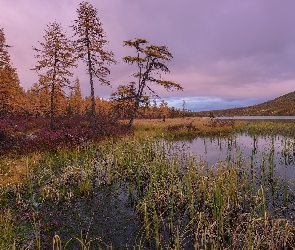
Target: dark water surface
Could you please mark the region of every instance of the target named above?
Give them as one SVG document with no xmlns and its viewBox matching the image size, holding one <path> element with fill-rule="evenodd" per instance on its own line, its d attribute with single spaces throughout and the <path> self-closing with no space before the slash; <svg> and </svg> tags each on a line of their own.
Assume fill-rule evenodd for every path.
<svg viewBox="0 0 295 250">
<path fill-rule="evenodd" d="M 246 167 L 252 166 L 258 169 L 269 168 L 270 166 L 273 170 L 275 175 L 288 179 L 290 181 L 295 183 L 295 141 L 293 138 L 289 138 L 282 136 L 252 136 L 245 134 L 240 134 L 227 138 L 199 138 L 189 141 L 179 141 L 174 143 L 179 147 L 185 148 L 185 151 L 196 157 L 197 162 L 211 166 L 222 163 L 231 164 L 237 164 L 237 163 Z"/>
</svg>

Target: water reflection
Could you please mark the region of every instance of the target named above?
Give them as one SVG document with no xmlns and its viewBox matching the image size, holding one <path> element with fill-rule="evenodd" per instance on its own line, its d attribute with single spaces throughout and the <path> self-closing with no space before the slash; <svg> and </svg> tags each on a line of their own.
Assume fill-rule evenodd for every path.
<svg viewBox="0 0 295 250">
<path fill-rule="evenodd" d="M 215 119 L 228 119 L 237 120 L 254 121 L 264 121 L 279 122 L 295 122 L 295 116 L 236 116 L 228 117 L 224 116 L 222 117 L 218 117 Z"/>
<path fill-rule="evenodd" d="M 221 162 L 228 164 L 243 164 L 245 167 L 254 169 L 257 171 L 270 171 L 271 169 L 275 176 L 279 176 L 291 180 L 295 180 L 295 143 L 294 139 L 281 136 L 267 136 L 265 137 L 251 136 L 244 134 L 240 134 L 235 136 L 227 138 L 197 138 L 191 141 L 177 142 L 178 146 L 183 145 L 180 147 L 186 147 L 186 151 L 195 156 L 199 164 L 200 162 L 205 163 L 209 166 L 215 165 Z"/>
</svg>

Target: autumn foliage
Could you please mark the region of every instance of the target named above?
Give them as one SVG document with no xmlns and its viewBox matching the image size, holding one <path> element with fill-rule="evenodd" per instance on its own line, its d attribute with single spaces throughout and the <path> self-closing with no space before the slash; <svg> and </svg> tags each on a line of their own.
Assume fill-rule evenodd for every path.
<svg viewBox="0 0 295 250">
<path fill-rule="evenodd" d="M 108 136 L 116 137 L 128 133 L 132 133 L 131 125 L 135 117 L 140 118 L 162 118 L 165 122 L 165 118 L 183 116 L 180 110 L 168 107 L 168 103 L 163 100 L 159 103 L 150 98 L 158 97 L 152 89 L 153 84 L 159 85 L 168 90 L 183 90 L 180 85 L 171 81 L 166 81 L 161 78 L 161 73 L 168 73 L 170 69 L 165 65 L 172 57 L 166 46 L 147 45 L 146 39 L 140 39 L 125 41 L 123 45 L 134 48 L 137 56 L 127 56 L 122 59 L 129 64 L 134 64 L 139 70 L 133 76 L 139 81 L 124 85 L 120 85 L 116 92 L 107 100 L 94 95 L 94 84 L 96 79 L 100 84 L 112 85 L 107 77 L 110 73 L 109 65 L 116 63 L 113 52 L 105 49 L 108 42 L 96 9 L 88 1 L 82 1 L 77 8 L 77 17 L 71 26 L 72 36 L 68 35 L 62 25 L 56 21 L 49 23 L 45 29 L 43 37 L 33 49 L 35 53 L 36 62 L 32 69 L 36 72 L 39 78 L 28 90 L 22 90 L 16 69 L 11 62 L 9 52 L 10 45 L 6 44 L 4 29 L 0 29 L 0 154 L 11 153 L 21 154 L 37 151 L 55 151 L 62 147 L 73 147 L 87 141 L 100 140 Z M 89 76 L 91 95 L 84 97 L 80 85 L 79 77 L 74 75 L 73 71 L 77 66 L 79 60 L 86 64 L 86 72 Z M 125 122 L 118 122 L 124 119 L 130 119 L 128 127 Z"/>
<path fill-rule="evenodd" d="M 24 91 L 20 86 L 20 82 L 16 70 L 12 65 L 8 51 L 9 45 L 6 44 L 6 40 L 4 30 L 0 28 L 0 114 L 3 114 L 11 112 L 21 112 L 23 107 L 24 95 Z"/>
<path fill-rule="evenodd" d="M 70 69 L 76 67 L 76 58 L 74 54 L 75 50 L 72 43 L 66 35 L 62 28 L 61 24 L 54 22 L 48 25 L 44 37 L 44 42 L 39 42 L 41 49 L 37 48 L 33 48 L 36 52 L 37 63 L 34 69 L 38 74 L 40 78 L 38 84 L 41 89 L 46 87 L 50 94 L 50 126 L 52 130 L 54 127 L 54 118 L 56 107 L 59 106 L 56 100 L 58 96 L 64 95 L 64 91 L 63 88 L 71 85 L 69 77 L 74 76 Z"/>
<path fill-rule="evenodd" d="M 159 97 L 154 89 L 154 85 L 158 85 L 168 90 L 183 90 L 182 86 L 172 81 L 162 80 L 162 74 L 169 73 L 170 71 L 167 65 L 166 65 L 173 57 L 166 46 L 145 45 L 149 42 L 144 39 L 137 38 L 133 41 L 129 40 L 124 42 L 124 46 L 132 48 L 136 50 L 136 56 L 124 56 L 123 61 L 131 65 L 136 65 L 138 72 L 133 74 L 138 83 L 132 82 L 125 86 L 121 84 L 116 92 L 112 94 L 112 99 L 116 102 L 117 100 L 117 107 L 121 107 L 124 102 L 128 101 L 130 117 L 128 126 L 131 127 L 141 104 L 146 104 L 150 96 L 155 97 Z M 167 114 L 165 113 L 163 116 L 164 121 Z"/>
<path fill-rule="evenodd" d="M 72 148 L 86 143 L 90 141 L 101 141 L 108 137 L 116 138 L 116 137 L 132 133 L 132 131 L 128 130 L 124 124 L 120 124 L 114 119 L 112 119 L 103 115 L 96 116 L 96 122 L 98 127 L 98 131 L 93 131 L 91 124 L 91 120 L 89 116 L 82 116 L 78 115 L 68 116 L 63 116 L 56 119 L 56 129 L 52 130 L 47 126 L 50 118 L 42 117 L 36 118 L 31 116 L 19 115 L 6 115 L 1 117 L 0 124 L 0 155 L 11 154 L 25 154 L 38 151 L 54 152 L 63 148 Z"/>
<path fill-rule="evenodd" d="M 102 27 L 102 24 L 98 16 L 97 11 L 89 2 L 84 1 L 79 4 L 79 6 L 77 10 L 78 18 L 74 20 L 74 24 L 72 27 L 76 38 L 74 41 L 74 45 L 78 58 L 82 60 L 86 65 L 86 71 L 89 76 L 89 80 L 91 93 L 91 112 L 93 127 L 95 130 L 96 126 L 95 120 L 96 106 L 94 88 L 94 78 L 97 78 L 101 84 L 110 85 L 110 82 L 105 78 L 110 74 L 110 70 L 107 66 L 115 62 L 113 53 L 105 50 L 105 46 L 109 43 L 106 39 L 105 33 Z"/>
</svg>

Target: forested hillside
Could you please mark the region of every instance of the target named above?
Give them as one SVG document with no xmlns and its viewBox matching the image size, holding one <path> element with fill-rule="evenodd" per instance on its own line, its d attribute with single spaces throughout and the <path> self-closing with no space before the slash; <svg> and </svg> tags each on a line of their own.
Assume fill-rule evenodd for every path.
<svg viewBox="0 0 295 250">
<path fill-rule="evenodd" d="M 211 115 L 218 116 L 290 116 L 295 115 L 295 92 L 289 93 L 269 101 L 256 105 L 239 108 L 226 109 L 222 110 L 214 110 L 208 111 L 198 112 L 199 115 L 204 116 L 213 116 Z"/>
</svg>

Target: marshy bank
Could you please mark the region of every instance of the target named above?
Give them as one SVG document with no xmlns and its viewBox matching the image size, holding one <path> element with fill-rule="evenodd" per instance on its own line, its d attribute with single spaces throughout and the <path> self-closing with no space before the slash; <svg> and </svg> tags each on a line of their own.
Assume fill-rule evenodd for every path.
<svg viewBox="0 0 295 250">
<path fill-rule="evenodd" d="M 1 249 L 59 249 L 61 243 L 62 249 L 237 249 L 291 249 L 295 248 L 294 205 L 294 188 L 284 176 L 276 175 L 271 153 L 265 152 L 266 160 L 258 163 L 252 168 L 251 164 L 244 161 L 224 161 L 212 166 L 199 160 L 197 156 L 172 142 L 142 137 L 131 137 L 118 140 L 111 140 L 98 144 L 84 143 L 74 150 L 60 150 L 55 153 L 33 154 L 19 158 L 1 158 L 1 198 L 0 235 Z M 284 153 L 292 155 L 293 150 Z"/>
</svg>

